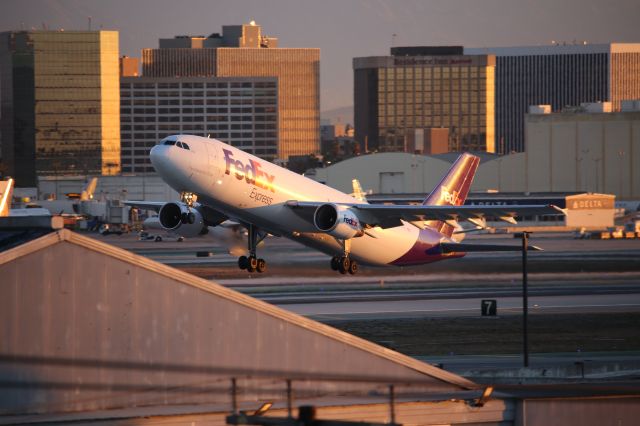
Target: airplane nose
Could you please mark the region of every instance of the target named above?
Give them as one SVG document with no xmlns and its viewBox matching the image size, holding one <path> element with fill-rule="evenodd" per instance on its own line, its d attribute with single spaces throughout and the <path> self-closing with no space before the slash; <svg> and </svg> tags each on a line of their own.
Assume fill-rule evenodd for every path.
<svg viewBox="0 0 640 426">
<path fill-rule="evenodd" d="M 156 171 L 161 174 L 166 170 L 169 160 L 168 146 L 161 145 L 157 145 L 151 148 L 150 155 L 150 160 Z"/>
</svg>

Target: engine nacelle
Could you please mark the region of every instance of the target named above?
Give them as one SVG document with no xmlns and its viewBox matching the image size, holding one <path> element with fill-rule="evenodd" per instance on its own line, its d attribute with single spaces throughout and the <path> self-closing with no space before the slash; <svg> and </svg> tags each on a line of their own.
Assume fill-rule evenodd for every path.
<svg viewBox="0 0 640 426">
<path fill-rule="evenodd" d="M 319 230 L 340 239 L 348 239 L 361 236 L 363 235 L 363 229 L 359 219 L 353 211 L 346 207 L 329 203 L 321 205 L 317 208 L 314 214 L 314 223 L 318 230 Z"/>
<path fill-rule="evenodd" d="M 165 230 L 169 230 L 185 237 L 194 237 L 199 235 L 206 234 L 208 229 L 204 221 L 202 213 L 195 207 L 189 211 L 187 204 L 175 202 L 170 202 L 163 205 L 160 209 L 158 217 L 160 224 Z M 189 220 L 189 214 L 192 215 Z"/>
</svg>

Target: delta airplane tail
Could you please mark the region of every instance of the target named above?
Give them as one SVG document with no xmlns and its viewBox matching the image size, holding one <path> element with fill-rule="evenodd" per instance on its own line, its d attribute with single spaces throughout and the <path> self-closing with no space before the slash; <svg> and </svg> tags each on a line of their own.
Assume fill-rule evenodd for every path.
<svg viewBox="0 0 640 426">
<path fill-rule="evenodd" d="M 448 172 L 427 197 L 422 204 L 426 206 L 459 206 L 464 205 L 480 161 L 478 157 L 465 153 L 457 159 Z M 453 235 L 455 228 L 454 224 L 442 221 L 428 221 L 427 225 L 449 238 Z"/>
</svg>

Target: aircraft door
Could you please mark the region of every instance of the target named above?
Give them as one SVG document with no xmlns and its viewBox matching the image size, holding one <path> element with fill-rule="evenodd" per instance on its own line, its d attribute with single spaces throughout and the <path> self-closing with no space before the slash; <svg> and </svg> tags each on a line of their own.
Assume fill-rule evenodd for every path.
<svg viewBox="0 0 640 426">
<path fill-rule="evenodd" d="M 218 180 L 222 178 L 222 171 L 220 165 L 221 158 L 220 158 L 218 145 L 214 143 L 208 142 L 207 144 L 206 142 L 208 161 L 208 168 L 210 173 L 214 180 Z"/>
</svg>

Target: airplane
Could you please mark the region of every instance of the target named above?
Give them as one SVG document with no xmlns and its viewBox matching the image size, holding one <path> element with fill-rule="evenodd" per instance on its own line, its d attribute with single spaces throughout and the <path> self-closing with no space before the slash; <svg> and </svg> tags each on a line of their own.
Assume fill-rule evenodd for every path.
<svg viewBox="0 0 640 426">
<path fill-rule="evenodd" d="M 496 217 L 513 224 L 516 216 L 564 214 L 561 208 L 551 205 L 507 206 L 463 206 L 479 163 L 479 158 L 467 153 L 461 154 L 448 172 L 425 199 L 422 205 L 373 205 L 254 156 L 218 140 L 191 135 L 173 135 L 162 140 L 150 150 L 150 160 L 162 179 L 180 194 L 180 201 L 164 203 L 159 209 L 159 221 L 163 228 L 187 236 L 200 235 L 209 226 L 216 226 L 230 219 L 243 225 L 248 230 L 248 255 L 239 256 L 238 267 L 249 272 L 265 272 L 267 263 L 257 256 L 256 247 L 268 234 L 291 239 L 331 256 L 330 268 L 344 274 L 356 274 L 360 264 L 383 266 L 389 265 L 402 266 L 425 264 L 445 259 L 462 257 L 469 251 L 520 251 L 521 246 L 470 244 L 457 243 L 452 237 L 458 220 L 467 220 L 475 224 L 484 222 L 486 216 Z M 134 202 L 142 206 L 146 202 Z M 531 245 L 532 250 L 540 249 Z"/>
<path fill-rule="evenodd" d="M 350 195 L 359 201 L 365 201 L 366 203 L 366 195 L 369 193 L 364 191 L 363 190 L 359 181 L 357 178 L 353 178 L 355 179 L 352 179 L 352 187 L 353 191 Z"/>
<path fill-rule="evenodd" d="M 13 190 L 15 182 L 11 177 L 6 180 L 0 181 L 0 217 L 14 216 L 51 216 L 50 211 L 44 208 L 37 207 L 19 208 L 11 208 Z"/>
</svg>

